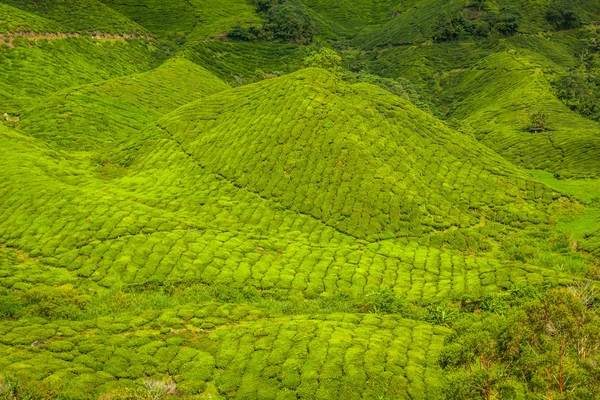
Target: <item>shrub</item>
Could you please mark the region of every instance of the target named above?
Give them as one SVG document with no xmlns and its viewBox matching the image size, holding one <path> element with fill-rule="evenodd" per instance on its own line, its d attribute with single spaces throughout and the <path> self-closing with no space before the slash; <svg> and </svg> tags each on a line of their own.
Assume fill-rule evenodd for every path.
<svg viewBox="0 0 600 400">
<path fill-rule="evenodd" d="M 480 11 L 483 11 L 487 5 L 488 1 L 489 0 L 472 0 L 470 6 L 476 8 Z"/>
<path fill-rule="evenodd" d="M 263 14 L 268 13 L 269 10 L 275 5 L 284 3 L 287 0 L 253 0 L 253 2 L 252 2 L 255 6 L 258 13 Z"/>
<path fill-rule="evenodd" d="M 571 109 L 581 114 L 582 116 L 593 119 L 600 119 L 600 78 L 579 70 L 575 70 L 560 76 L 554 83 L 557 97 Z"/>
<path fill-rule="evenodd" d="M 334 72 L 341 72 L 341 57 L 334 50 L 327 48 L 322 48 L 318 50 L 313 52 L 308 56 L 304 60 L 304 66 L 307 67 L 322 68 Z"/>
<path fill-rule="evenodd" d="M 480 10 L 480 11 L 485 9 L 486 5 L 487 7 L 488 0 L 472 0 L 471 3 L 471 7 L 474 7 Z"/>
<path fill-rule="evenodd" d="M 297 2 L 289 2 L 282 0 L 258 0 L 255 4 L 258 12 L 267 20 L 262 28 L 254 27 L 243 27 L 239 25 L 234 26 L 226 35 L 232 40 L 243 41 L 254 41 L 259 39 L 306 44 L 310 43 L 316 33 L 316 23 L 305 11 L 303 6 Z"/>
<path fill-rule="evenodd" d="M 459 40 L 469 32 L 470 32 L 472 28 L 470 22 L 461 14 L 455 14 L 454 16 L 446 15 L 440 18 L 437 23 L 433 38 L 436 42 L 453 41 Z"/>
<path fill-rule="evenodd" d="M 502 35 L 511 35 L 516 33 L 519 27 L 519 17 L 517 13 L 513 10 L 508 8 L 501 9 L 501 11 L 495 24 L 495 28 L 498 33 Z"/>
<path fill-rule="evenodd" d="M 181 46 L 185 44 L 187 41 L 187 37 L 185 33 L 183 32 L 174 32 L 174 33 L 170 35 L 170 39 L 176 44 Z"/>
<path fill-rule="evenodd" d="M 4 292 L 0 292 L 0 318 L 13 318 L 20 314 L 25 304 L 24 302 L 13 293 L 6 291 L 7 292 L 2 291 Z"/>
<path fill-rule="evenodd" d="M 253 41 L 258 39 L 261 33 L 260 29 L 256 27 L 252 27 L 246 28 L 240 25 L 236 25 L 226 34 L 231 40 L 242 41 Z"/>
<path fill-rule="evenodd" d="M 44 317 L 59 318 L 71 318 L 77 316 L 86 306 L 91 300 L 90 296 L 85 295 L 79 290 L 69 285 L 65 285 L 57 287 L 36 287 L 29 290 L 24 294 L 23 298 L 28 304 L 27 309 L 27 313 Z"/>
<path fill-rule="evenodd" d="M 264 28 L 267 34 L 271 34 L 274 39 L 286 42 L 292 42 L 302 44 L 307 44 L 311 42 L 316 32 L 316 24 L 312 18 L 306 13 L 304 9 L 299 3 L 291 2 L 275 5 L 268 10 L 268 21 Z"/>
<path fill-rule="evenodd" d="M 542 110 L 537 109 L 533 109 L 526 112 L 523 117 L 522 122 L 522 126 L 524 130 L 531 132 L 539 132 L 546 131 L 550 129 L 550 121 L 549 114 Z"/>
</svg>

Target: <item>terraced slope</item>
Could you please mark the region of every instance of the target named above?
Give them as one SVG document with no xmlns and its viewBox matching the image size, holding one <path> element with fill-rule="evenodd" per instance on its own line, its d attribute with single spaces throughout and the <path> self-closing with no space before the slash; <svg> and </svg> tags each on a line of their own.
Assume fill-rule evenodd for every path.
<svg viewBox="0 0 600 400">
<path fill-rule="evenodd" d="M 386 316 L 340 314 L 293 317 L 272 316 L 262 322 L 265 312 L 251 307 L 207 303 L 189 307 L 146 312 L 135 316 L 126 315 L 119 318 L 103 318 L 96 321 L 74 322 L 69 326 L 53 323 L 22 324 L 18 322 L 3 324 L 0 349 L 2 370 L 27 379 L 34 378 L 48 383 L 64 382 L 64 393 L 78 397 L 94 394 L 116 394 L 135 384 L 136 380 L 149 376 L 171 375 L 181 393 L 188 395 L 201 394 L 212 397 L 243 398 L 286 398 L 327 399 L 342 396 L 354 399 L 382 396 L 394 397 L 435 398 L 439 393 L 439 368 L 435 363 L 447 329 Z"/>
<path fill-rule="evenodd" d="M 105 33 L 136 33 L 143 34 L 144 30 L 141 26 L 136 24 L 128 18 L 97 0 L 68 0 L 64 1 L 44 0 L 31 1 L 21 0 L 2 0 L 4 10 L 8 12 L 9 18 L 15 18 L 10 15 L 23 16 L 20 12 L 5 8 L 10 6 L 27 13 L 32 14 L 37 17 L 26 17 L 27 21 L 39 21 L 38 17 L 52 21 L 53 25 L 31 25 L 35 32 L 56 32 L 56 25 L 60 26 L 60 32 L 67 33 L 77 33 L 81 34 L 98 32 Z M 40 30 L 43 26 L 52 28 L 52 31 Z M 22 26 L 17 26 L 18 31 L 23 32 Z"/>
<path fill-rule="evenodd" d="M 296 301 L 345 295 L 354 298 L 385 286 L 413 301 L 424 303 L 449 296 L 460 297 L 493 292 L 515 284 L 568 281 L 568 276 L 526 265 L 503 265 L 489 256 L 472 257 L 458 251 L 436 249 L 408 241 L 368 243 L 343 234 L 312 217 L 285 209 L 278 203 L 238 187 L 200 165 L 167 134 L 146 136 L 136 155 L 129 150 L 117 155 L 133 157 L 123 177 L 104 180 L 86 154 L 57 151 L 38 141 L 0 126 L 1 145 L 7 156 L 2 158 L 0 233 L 1 288 L 12 293 L 47 294 L 88 293 L 94 309 L 133 305 L 127 293 L 108 300 L 102 293 L 124 284 L 140 288 L 166 285 L 175 288 L 206 284 L 217 292 L 237 291 L 251 297 L 271 296 Z M 348 397 L 439 398 L 443 376 L 436 362 L 447 330 L 416 321 L 355 313 L 289 316 L 243 306 L 220 306 L 193 301 L 189 306 L 156 312 L 150 302 L 133 314 L 117 312 L 115 317 L 80 316 L 81 322 L 64 320 L 71 314 L 61 314 L 58 321 L 41 296 L 39 312 L 53 318 L 32 317 L 2 324 L 0 368 L 11 376 L 30 382 L 38 382 L 58 393 L 74 397 L 119 393 L 141 385 L 142 379 L 169 379 L 175 381 L 180 394 L 245 398 L 264 397 L 324 398 Z M 280 81 L 287 86 L 303 73 L 315 79 L 333 79 L 328 73 L 310 70 Z M 173 122 L 181 111 L 166 118 Z"/>
<path fill-rule="evenodd" d="M 225 81 L 237 86 L 254 82 L 262 79 L 296 71 L 301 68 L 304 58 L 310 54 L 310 49 L 303 46 L 288 44 L 246 43 L 206 41 L 189 44 L 180 52 L 183 56 L 207 69 Z"/>
<path fill-rule="evenodd" d="M 598 177 L 600 165 L 597 161 L 600 156 L 600 124 L 584 118 L 568 108 L 555 97 L 550 81 L 558 74 L 577 66 L 581 52 L 585 52 L 585 44 L 572 36 L 560 33 L 551 36 L 551 41 L 538 37 L 528 36 L 478 43 L 454 43 L 415 47 L 403 47 L 382 51 L 380 57 L 372 63 L 372 68 L 392 77 L 407 77 L 427 88 L 440 114 L 466 122 L 470 125 L 476 137 L 483 143 L 516 164 L 532 169 L 541 169 L 549 171 L 560 177 Z M 532 111 L 545 112 L 549 117 L 550 124 L 548 132 L 529 132 L 523 128 L 523 123 Z"/>
<path fill-rule="evenodd" d="M 121 178 L 103 180 L 85 154 L 53 150 L 43 143 L 0 126 L 2 147 L 8 155 L 0 160 L 4 173 L 1 188 L 0 238 L 5 247 L 0 249 L 0 288 L 31 294 L 71 292 L 88 294 L 92 305 L 77 321 L 57 320 L 50 308 L 41 310 L 54 318 L 26 318 L 2 324 L 0 367 L 10 375 L 29 382 L 40 382 L 65 396 L 116 394 L 141 385 L 141 379 L 172 379 L 181 394 L 243 398 L 324 398 L 439 398 L 444 379 L 436 361 L 447 329 L 395 317 L 351 313 L 290 316 L 264 308 L 200 303 L 194 295 L 188 306 L 159 311 L 141 295 L 122 293 L 106 298 L 106 288 L 167 286 L 175 288 L 204 284 L 218 292 L 236 292 L 252 298 L 266 296 L 297 302 L 343 295 L 351 298 L 387 287 L 412 301 L 425 303 L 450 296 L 459 298 L 497 291 L 515 284 L 569 281 L 563 274 L 518 263 L 502 264 L 489 255 L 469 256 L 462 252 L 425 246 L 406 240 L 369 243 L 341 233 L 310 216 L 288 210 L 276 202 L 235 186 L 202 166 L 169 135 L 149 132 L 138 146 L 137 156 L 125 148 L 116 158 L 130 154 L 130 165 Z M 327 72 L 308 70 L 278 81 L 286 86 L 302 77 L 316 82 L 333 79 Z M 231 92 L 275 93 L 268 82 Z M 194 103 L 165 118 L 171 122 L 199 105 Z M 138 309 L 136 313 L 95 311 L 121 307 Z M 203 105 L 214 107 L 207 98 Z"/>
<path fill-rule="evenodd" d="M 597 177 L 600 173 L 600 164 L 598 160 L 600 153 L 600 124 L 582 117 L 570 110 L 553 95 L 547 77 L 528 58 L 501 53 L 485 59 L 478 65 L 456 77 L 456 84 L 447 93 L 456 99 L 463 98 L 454 104 L 452 115 L 468 122 L 475 128 L 477 137 L 485 144 L 510 160 L 527 168 L 548 170 L 559 176 Z M 551 126 L 548 132 L 527 132 L 522 128 L 523 120 L 533 110 L 541 110 L 548 113 Z"/>
<path fill-rule="evenodd" d="M 397 1 L 392 0 L 376 1 L 370 0 L 348 1 L 340 1 L 333 3 L 321 0 L 304 0 L 301 2 L 312 11 L 319 24 L 320 35 L 335 38 L 342 36 L 350 37 L 366 29 L 373 29 L 384 24 L 389 21 L 399 5 Z"/>
<path fill-rule="evenodd" d="M 1 49 L 0 54 L 0 112 L 17 115 L 40 99 L 63 89 L 127 75 L 148 71 L 158 66 L 166 55 L 151 43 L 143 39 L 96 40 L 82 37 L 74 37 L 49 41 L 30 41 L 23 39 L 19 42 L 15 41 L 16 47 Z"/>
<path fill-rule="evenodd" d="M 554 177 L 597 177 L 597 124 L 568 111 L 552 94 L 548 79 L 578 65 L 587 39 L 584 29 L 536 35 L 549 27 L 542 16 L 549 2 L 487 1 L 493 12 L 507 5 L 532 12 L 522 16 L 520 31 L 537 33 L 475 42 L 430 43 L 438 16 L 468 7 L 466 1 L 344 1 L 300 0 L 322 29 L 314 47 L 279 43 L 234 42 L 221 35 L 236 24 L 261 24 L 252 2 L 242 0 L 208 1 L 107 0 L 55 1 L 0 0 L 0 41 L 0 100 L 0 162 L 0 399 L 207 399 L 408 399 L 481 398 L 489 370 L 502 376 L 488 397 L 559 397 L 555 375 L 559 344 L 553 333 L 539 341 L 551 348 L 533 366 L 485 359 L 499 341 L 486 330 L 509 324 L 529 305 L 547 302 L 547 289 L 570 285 L 561 294 L 594 287 L 600 250 L 596 180 L 558 180 Z M 383 89 L 360 81 L 366 73 L 411 80 L 424 93 L 436 115 L 454 119 L 446 122 Z M 353 73 L 302 68 L 304 58 L 324 44 L 343 49 Z M 568 377 L 580 374 L 590 394 L 596 388 L 592 372 L 596 357 L 591 346 L 584 361 L 573 347 L 565 357 Z M 536 134 L 520 130 L 516 123 L 531 106 L 552 112 L 553 130 Z M 477 341 L 464 354 L 455 333 L 468 326 L 481 327 Z M 586 23 L 596 17 L 598 3 L 586 0 L 574 5 Z M 594 303 L 582 306 L 596 319 Z M 526 171 L 521 165 L 546 171 Z"/>
<path fill-rule="evenodd" d="M 200 166 L 172 139 L 164 136 L 149 141 L 139 150 L 140 158 L 129 155 L 131 166 L 121 173 L 122 177 L 106 181 L 88 157 L 52 150 L 32 139 L 4 129 L 2 145 L 8 155 L 2 162 L 6 174 L 2 186 L 4 207 L 0 219 L 0 237 L 5 244 L 22 252 L 35 261 L 26 265 L 24 270 L 16 269 L 2 279 L 4 287 L 30 287 L 43 282 L 49 271 L 53 271 L 52 284 L 77 284 L 86 287 L 111 287 L 121 284 L 144 286 L 157 283 L 173 285 L 203 283 L 219 287 L 252 288 L 287 298 L 317 298 L 321 295 L 360 295 L 386 286 L 414 301 L 425 302 L 449 296 L 460 297 L 476 293 L 484 289 L 490 292 L 518 283 L 538 283 L 546 280 L 556 282 L 564 278 L 555 272 L 521 264 L 505 265 L 484 254 L 474 259 L 459 251 L 431 248 L 418 244 L 415 238 L 369 244 L 339 232 L 313 217 L 284 209 L 281 205 L 238 187 Z"/>
<path fill-rule="evenodd" d="M 229 88 L 228 86 L 206 70 L 191 62 L 183 59 L 173 59 L 152 71 L 65 90 L 44 99 L 37 105 L 22 114 L 18 128 L 27 133 L 53 143 L 82 149 L 100 146 L 114 146 L 115 142 L 126 140 L 140 131 L 149 123 L 155 121 L 162 115 L 184 104 Z"/>
<path fill-rule="evenodd" d="M 183 108 L 159 122 L 160 127 L 169 132 L 198 163 L 211 172 L 217 173 L 238 186 L 280 203 L 285 207 L 312 216 L 341 231 L 359 238 L 390 238 L 404 235 L 416 228 L 415 223 L 428 229 L 446 229 L 453 225 L 465 227 L 479 224 L 479 208 L 494 198 L 495 208 L 488 217 L 508 224 L 534 220 L 541 222 L 544 218 L 538 207 L 538 199 L 552 200 L 551 193 L 527 178 L 471 138 L 451 131 L 410 104 L 374 86 L 364 85 L 349 86 L 325 71 L 304 70 L 279 79 L 246 87 Z M 517 201 L 524 207 L 518 213 L 512 207 Z M 465 189 L 475 176 L 478 186 Z"/>
<path fill-rule="evenodd" d="M 458 0 L 409 0 L 396 5 L 390 12 L 395 11 L 389 21 L 383 25 L 364 29 L 352 38 L 353 44 L 357 47 L 370 49 L 410 44 L 420 44 L 432 41 L 441 21 L 463 11 L 467 19 L 476 21 L 482 18 L 482 13 L 474 2 Z M 548 7 L 554 3 L 552 0 L 545 0 L 533 2 L 525 2 L 517 0 L 488 1 L 482 9 L 497 16 L 502 15 L 503 11 L 517 17 L 518 21 L 517 32 L 523 34 L 536 34 L 543 31 L 549 31 L 553 29 L 545 17 Z M 576 13 L 584 25 L 595 22 L 600 12 L 600 6 L 595 0 L 583 0 L 576 2 L 569 3 L 568 8 Z"/>
<path fill-rule="evenodd" d="M 4 35 L 15 32 L 61 32 L 62 30 L 61 26 L 56 22 L 20 9 L 0 2 L 0 12 L 3 18 L 0 24 L 0 32 Z"/>
<path fill-rule="evenodd" d="M 185 35 L 189 41 L 201 40 L 214 35 L 221 35 L 237 24 L 256 24 L 261 22 L 253 7 L 248 1 L 240 0 L 219 1 L 215 0 L 177 0 L 166 2 L 158 0 L 100 0 L 104 3 L 143 26 L 158 37 L 165 39 L 182 39 Z"/>
</svg>

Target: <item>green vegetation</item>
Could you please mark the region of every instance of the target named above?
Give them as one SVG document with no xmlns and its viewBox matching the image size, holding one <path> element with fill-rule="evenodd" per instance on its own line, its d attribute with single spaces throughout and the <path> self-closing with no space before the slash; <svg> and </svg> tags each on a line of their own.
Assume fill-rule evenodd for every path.
<svg viewBox="0 0 600 400">
<path fill-rule="evenodd" d="M 600 392 L 599 363 L 600 200 L 599 47 L 600 2 L 595 1 L 437 0 L 218 0 L 0 0 L 0 400 L 51 399 L 447 399 L 597 399 Z"/>
<path fill-rule="evenodd" d="M 227 89 L 227 85 L 199 66 L 187 60 L 176 58 L 168 61 L 156 69 L 149 72 L 67 89 L 47 97 L 44 101 L 21 114 L 22 121 L 15 126 L 24 132 L 36 137 L 59 134 L 61 136 L 47 139 L 62 146 L 73 147 L 80 149 L 90 149 L 100 146 L 114 146 L 116 142 L 126 140 L 165 113 L 193 100 Z M 57 131 L 56 126 L 62 127 Z"/>
<path fill-rule="evenodd" d="M 98 32 L 107 33 L 144 33 L 144 29 L 123 15 L 108 7 L 99 0 L 66 0 L 62 1 L 46 0 L 38 0 L 34 2 L 23 0 L 3 0 L 3 8 L 11 6 L 26 13 L 34 14 L 33 21 L 38 21 L 42 18 L 55 23 L 59 25 L 61 30 L 53 29 L 52 31 L 77 33 L 81 34 Z M 34 31 L 41 32 L 39 26 L 34 26 Z M 21 29 L 11 31 L 29 31 Z M 9 8 L 7 11 L 12 14 Z"/>
<path fill-rule="evenodd" d="M 450 398 L 475 399 L 499 397 L 504 398 L 518 398 L 528 392 L 542 393 L 549 397 L 574 396 L 566 398 L 594 398 L 597 379 L 593 366 L 600 334 L 600 316 L 593 305 L 596 300 L 596 289 L 589 283 L 571 286 L 567 289 L 554 289 L 536 299 L 527 301 L 512 310 L 508 316 L 496 312 L 480 319 L 466 319 L 456 324 L 454 333 L 450 336 L 440 361 L 453 374 L 446 390 Z M 492 303 L 483 304 L 486 308 Z"/>
<path fill-rule="evenodd" d="M 289 42 L 303 44 L 307 44 L 311 42 L 316 34 L 317 28 L 316 24 L 312 17 L 307 13 L 301 3 L 293 0 L 277 1 L 270 1 L 258 0 L 256 3 L 256 11 L 266 20 L 261 29 L 253 26 L 246 28 L 239 25 L 234 26 L 232 30 L 228 32 L 228 37 L 234 40 L 245 41 L 253 41 L 257 40 Z"/>
</svg>

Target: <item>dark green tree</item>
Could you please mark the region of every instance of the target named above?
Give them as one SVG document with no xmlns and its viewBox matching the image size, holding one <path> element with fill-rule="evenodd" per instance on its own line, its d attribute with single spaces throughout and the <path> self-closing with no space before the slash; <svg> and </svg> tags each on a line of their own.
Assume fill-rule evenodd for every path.
<svg viewBox="0 0 600 400">
<path fill-rule="evenodd" d="M 453 41 L 459 40 L 468 33 L 470 32 L 471 28 L 470 22 L 461 14 L 456 14 L 454 15 L 447 15 L 440 18 L 437 23 L 433 38 L 436 42 Z"/>
<path fill-rule="evenodd" d="M 495 28 L 498 33 L 505 36 L 512 35 L 517 33 L 519 26 L 519 16 L 515 10 L 509 8 L 505 8 L 501 10 L 499 15 L 495 24 Z"/>
<path fill-rule="evenodd" d="M 307 44 L 311 42 L 316 32 L 316 22 L 307 14 L 302 5 L 295 2 L 284 2 L 286 3 L 276 5 L 270 8 L 268 12 L 268 21 L 265 25 L 264 29 L 270 33 L 274 39 L 286 42 L 292 42 L 302 44 Z"/>
<path fill-rule="evenodd" d="M 572 29 L 578 27 L 580 24 L 580 20 L 577 14 L 571 9 L 569 4 L 563 1 L 556 1 L 551 4 L 547 10 L 546 15 L 546 20 L 557 29 L 563 30 L 566 29 Z"/>
</svg>

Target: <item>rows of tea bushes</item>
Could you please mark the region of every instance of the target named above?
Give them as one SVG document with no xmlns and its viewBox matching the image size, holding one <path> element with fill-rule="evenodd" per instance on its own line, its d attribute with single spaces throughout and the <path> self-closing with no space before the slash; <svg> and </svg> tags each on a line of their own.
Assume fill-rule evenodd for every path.
<svg viewBox="0 0 600 400">
<path fill-rule="evenodd" d="M 501 40 L 491 40 L 478 43 L 442 43 L 429 46 L 405 46 L 382 50 L 377 58 L 369 61 L 370 68 L 390 77 L 406 77 L 426 88 L 430 98 L 438 113 L 448 119 L 456 119 L 468 124 L 471 132 L 483 143 L 511 161 L 527 168 L 547 170 L 560 177 L 597 177 L 599 165 L 596 161 L 599 153 L 598 123 L 585 118 L 570 110 L 557 98 L 550 82 L 568 70 L 577 68 L 582 54 L 589 53 L 587 37 L 580 38 L 560 31 L 544 37 L 529 35 L 517 36 Z M 530 132 L 527 127 L 535 115 L 544 117 L 542 125 Z"/>
<path fill-rule="evenodd" d="M 296 211 L 283 201 L 245 189 L 223 177 L 224 172 L 212 173 L 198 164 L 178 143 L 160 130 L 148 132 L 148 143 L 137 148 L 138 154 L 126 163 L 123 176 L 107 181 L 96 175 L 92 161 L 48 149 L 31 139 L 5 130 L 3 146 L 11 151 L 3 161 L 9 174 L 3 188 L 2 239 L 8 246 L 25 251 L 27 257 L 39 259 L 25 265 L 37 276 L 57 268 L 63 270 L 52 282 L 62 284 L 80 280 L 110 287 L 120 282 L 130 284 L 198 282 L 266 290 L 276 295 L 313 298 L 324 294 L 361 294 L 386 286 L 414 301 L 422 302 L 479 293 L 485 290 L 496 290 L 519 283 L 537 283 L 545 279 L 556 282 L 562 278 L 554 271 L 524 266 L 505 266 L 490 257 L 470 258 L 460 251 L 440 250 L 417 244 L 418 226 L 398 236 L 406 238 L 399 242 L 387 241 L 369 244 L 341 231 L 317 216 Z M 203 109 L 211 110 L 210 102 L 259 89 L 259 94 L 273 84 L 260 85 L 223 93 L 201 101 Z M 6 286 L 18 288 L 33 282 L 20 272 L 5 277 Z M 522 205 L 545 218 L 536 201 L 523 198 Z M 523 190 L 540 190 L 541 199 L 548 190 L 523 179 Z M 174 114 L 166 119 L 187 125 L 185 119 Z M 357 90 L 338 82 L 339 89 L 351 92 Z M 197 111 L 196 103 L 177 112 Z M 318 72 L 317 78 L 332 79 L 327 73 Z M 498 161 L 489 161 L 497 164 L 495 169 L 508 168 Z M 122 153 L 132 153 L 136 147 L 126 147 Z M 299 80 L 280 79 L 286 85 Z M 473 224 L 482 223 L 480 216 Z"/>
<path fill-rule="evenodd" d="M 303 46 L 288 44 L 281 44 L 236 42 L 203 41 L 190 44 L 181 51 L 185 57 L 209 70 L 222 79 L 235 85 L 245 84 L 268 77 L 273 77 L 301 69 L 304 58 L 310 53 L 310 49 Z"/>
<path fill-rule="evenodd" d="M 20 9 L 4 4 L 0 4 L 0 12 L 4 18 L 0 24 L 0 31 L 5 35 L 17 32 L 62 32 L 62 27 L 56 22 L 26 12 Z"/>
<path fill-rule="evenodd" d="M 250 2 L 243 0 L 230 0 L 226 1 L 212 0 L 193 0 L 189 1 L 183 0 L 172 0 L 168 2 L 157 0 L 100 0 L 106 5 L 137 22 L 158 38 L 174 41 L 178 44 L 190 43 L 212 37 L 222 35 L 236 24 L 258 24 L 262 22 L 255 12 L 255 8 Z"/>
<path fill-rule="evenodd" d="M 553 0 L 545 0 L 534 3 L 524 3 L 518 0 L 491 1 L 487 0 L 470 1 L 419 0 L 411 2 L 410 6 L 400 6 L 395 4 L 389 7 L 389 17 L 387 23 L 377 26 L 365 27 L 350 39 L 354 46 L 369 49 L 377 49 L 395 46 L 425 44 L 435 41 L 480 41 L 489 38 L 503 38 L 515 35 L 536 35 L 541 32 L 569 29 L 596 22 L 600 7 L 595 0 L 583 0 L 576 3 L 571 3 Z M 568 12 L 572 17 L 565 25 L 562 19 Z M 559 18 L 549 16 L 549 10 L 558 11 Z"/>
<path fill-rule="evenodd" d="M 292 6 L 315 20 L 320 29 L 312 47 L 271 42 L 237 42 L 224 35 L 235 25 L 260 27 L 272 2 L 237 0 L 130 0 L 38 1 L 6 0 L 0 6 L 0 31 L 19 34 L 0 53 L 0 400 L 33 398 L 102 399 L 219 398 L 260 399 L 442 399 L 470 373 L 469 364 L 479 353 L 456 359 L 454 327 L 465 328 L 469 321 L 506 320 L 524 303 L 541 301 L 551 287 L 570 285 L 561 292 L 594 288 L 581 278 L 597 279 L 597 224 L 584 218 L 594 215 L 594 181 L 562 181 L 518 168 L 511 161 L 564 176 L 596 176 L 596 123 L 579 118 L 553 97 L 549 79 L 577 65 L 587 37 L 579 30 L 557 32 L 542 18 L 549 1 L 537 1 L 530 16 L 519 14 L 523 3 L 507 0 L 473 3 L 424 0 L 408 2 L 303 0 Z M 520 33 L 552 28 L 553 33 L 518 35 L 483 40 L 443 42 L 438 35 L 439 21 L 457 11 L 477 23 L 492 15 L 507 13 L 505 5 L 517 10 Z M 383 82 L 385 77 L 404 80 L 402 87 L 422 89 L 425 112 L 387 90 L 363 82 Z M 522 112 L 552 113 L 553 128 L 529 131 L 520 125 Z M 333 58 L 333 72 L 302 68 L 309 53 Z M 529 378 L 511 377 L 522 389 L 553 368 L 551 360 Z M 587 0 L 574 6 L 585 23 L 596 5 Z M 335 50 L 314 51 L 324 44 L 339 50 L 352 74 L 342 72 Z M 477 393 L 476 376 L 468 376 L 465 393 Z M 94 39 L 96 33 L 121 33 Z M 503 360 L 492 371 L 505 371 Z"/>
<path fill-rule="evenodd" d="M 326 399 L 342 396 L 354 399 L 382 396 L 388 397 L 437 398 L 442 381 L 437 361 L 447 329 L 390 316 L 342 314 L 290 317 L 267 316 L 264 311 L 247 306 L 222 305 L 211 303 L 159 312 L 150 310 L 134 315 L 83 321 L 47 321 L 40 318 L 3 323 L 0 329 L 0 367 L 2 371 L 24 381 L 36 381 L 68 397 L 84 397 L 91 394 L 117 394 L 121 389 L 140 387 L 144 378 L 175 382 L 178 392 L 184 395 L 206 393 L 238 398 L 285 399 L 289 398 Z"/>
<path fill-rule="evenodd" d="M 27 21 L 34 21 L 44 19 L 52 22 L 49 27 L 60 25 L 61 30 L 57 32 L 86 34 L 95 32 L 127 34 L 132 33 L 145 33 L 143 28 L 122 14 L 116 11 L 97 0 L 62 1 L 46 0 L 40 0 L 33 2 L 25 0 L 3 0 L 4 7 L 11 14 L 21 15 L 34 14 L 26 17 Z M 47 32 L 38 30 L 41 26 L 33 26 L 35 32 Z M 21 11 L 13 11 L 5 7 L 8 5 Z"/>
<path fill-rule="evenodd" d="M 341 231 L 360 238 L 389 238 L 420 229 L 446 229 L 453 225 L 466 227 L 478 224 L 482 214 L 473 212 L 485 204 L 494 206 L 488 217 L 509 225 L 524 222 L 542 223 L 548 220 L 539 209 L 559 196 L 527 178 L 470 137 L 449 130 L 410 104 L 370 85 L 349 86 L 323 71 L 305 70 L 281 79 L 227 92 L 181 109 L 171 116 L 159 122 L 160 127 L 169 132 L 194 159 L 209 170 L 264 198 L 274 199 L 285 207 L 317 218 Z"/>
<path fill-rule="evenodd" d="M 117 142 L 129 139 L 144 129 L 146 125 L 168 112 L 186 103 L 228 88 L 228 86 L 203 68 L 184 59 L 172 59 L 157 69 L 149 72 L 63 90 L 45 99 L 34 107 L 21 114 L 22 123 L 18 124 L 18 128 L 34 137 L 42 137 L 45 141 L 79 149 L 101 145 L 109 145 L 114 147 Z"/>
<path fill-rule="evenodd" d="M 17 114 L 34 104 L 39 99 L 54 93 L 59 90 L 79 85 L 86 84 L 147 71 L 158 66 L 164 58 L 164 52 L 145 40 L 94 40 L 90 38 L 69 38 L 47 42 L 43 40 L 33 41 L 26 39 L 15 39 L 13 43 L 16 47 L 3 49 L 0 53 L 0 113 Z"/>
</svg>

